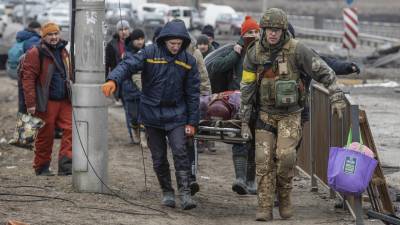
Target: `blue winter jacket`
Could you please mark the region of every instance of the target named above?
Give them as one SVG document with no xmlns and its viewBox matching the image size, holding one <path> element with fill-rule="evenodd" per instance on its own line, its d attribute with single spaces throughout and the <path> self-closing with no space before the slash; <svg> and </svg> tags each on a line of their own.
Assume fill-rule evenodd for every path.
<svg viewBox="0 0 400 225">
<path fill-rule="evenodd" d="M 41 40 L 41 36 L 37 33 L 33 31 L 30 31 L 26 29 L 23 30 L 16 33 L 16 40 L 19 42 L 24 41 L 23 47 L 23 51 L 24 53 L 32 47 L 35 46 L 39 45 L 39 44 Z"/>
<path fill-rule="evenodd" d="M 119 90 L 117 94 L 117 98 L 123 98 L 125 102 L 126 101 L 139 101 L 141 93 L 141 92 L 137 86 L 132 80 L 133 79 L 123 80 L 122 86 L 120 83 L 119 86 L 120 86 Z M 136 49 L 132 47 L 130 40 L 126 40 L 125 43 L 125 52 L 132 52 L 130 53 L 135 54 L 141 49 Z"/>
<path fill-rule="evenodd" d="M 180 126 L 188 124 L 196 126 L 199 120 L 199 110 L 200 80 L 195 58 L 185 50 L 189 45 L 191 40 L 183 22 L 176 21 L 172 21 L 167 23 L 161 31 L 156 44 L 147 46 L 136 54 L 132 54 L 127 52 L 126 56 L 108 76 L 108 80 L 113 80 L 119 85 L 123 79 L 130 79 L 131 75 L 136 73 L 142 70 L 142 93 L 140 101 L 140 106 L 139 119 L 144 125 L 166 130 L 170 130 Z M 165 45 L 165 41 L 172 38 L 178 38 L 183 40 L 181 51 L 175 55 L 171 54 Z"/>
</svg>

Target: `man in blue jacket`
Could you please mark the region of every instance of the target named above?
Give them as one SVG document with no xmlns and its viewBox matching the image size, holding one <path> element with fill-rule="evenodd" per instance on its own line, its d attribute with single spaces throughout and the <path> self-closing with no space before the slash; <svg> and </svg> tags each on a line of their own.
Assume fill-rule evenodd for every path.
<svg viewBox="0 0 400 225">
<path fill-rule="evenodd" d="M 200 79 L 195 59 L 185 50 L 189 45 L 191 40 L 183 22 L 178 19 L 167 23 L 161 31 L 154 45 L 147 46 L 136 54 L 127 53 L 125 57 L 109 75 L 106 83 L 101 87 L 105 96 L 109 96 L 116 91 L 118 83 L 125 79 L 129 79 L 132 74 L 142 71 L 142 91 L 139 114 L 140 120 L 145 126 L 149 139 L 148 143 L 152 156 L 153 166 L 163 193 L 162 204 L 169 207 L 175 207 L 175 195 L 171 183 L 171 178 L 167 154 L 167 138 L 172 151 L 181 206 L 184 210 L 195 208 L 196 204 L 191 197 L 189 185 L 190 172 L 190 165 L 187 151 L 185 147 L 185 135 L 193 136 L 199 120 Z"/>
</svg>

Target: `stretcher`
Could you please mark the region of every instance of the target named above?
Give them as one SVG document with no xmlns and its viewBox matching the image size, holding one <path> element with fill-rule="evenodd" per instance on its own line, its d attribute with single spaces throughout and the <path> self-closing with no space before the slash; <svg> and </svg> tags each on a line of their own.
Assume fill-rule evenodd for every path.
<svg viewBox="0 0 400 225">
<path fill-rule="evenodd" d="M 249 141 L 241 137 L 241 120 L 201 120 L 197 128 L 197 132 L 194 136 L 194 161 L 192 164 L 192 174 L 195 175 L 197 174 L 198 162 L 198 150 L 197 145 L 199 141 L 207 141 L 222 142 L 230 144 L 243 144 Z"/>
</svg>

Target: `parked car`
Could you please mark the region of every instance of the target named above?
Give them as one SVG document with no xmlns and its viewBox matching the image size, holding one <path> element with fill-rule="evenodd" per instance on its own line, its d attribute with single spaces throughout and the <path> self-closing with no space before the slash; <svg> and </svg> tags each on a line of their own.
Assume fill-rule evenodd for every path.
<svg viewBox="0 0 400 225">
<path fill-rule="evenodd" d="M 201 17 L 200 13 L 197 9 L 193 8 L 192 7 L 191 19 L 190 24 L 191 22 L 190 28 L 193 29 L 197 29 L 201 30 L 202 29 L 204 25 L 203 23 L 203 19 Z"/>
<path fill-rule="evenodd" d="M 210 25 L 214 27 L 216 26 L 216 21 L 220 14 L 236 14 L 236 12 L 231 6 L 223 5 L 217 5 L 209 3 L 201 3 L 200 6 L 200 12 L 201 16 L 203 19 L 203 24 L 206 25 Z"/>
<path fill-rule="evenodd" d="M 130 8 L 114 8 L 112 9 L 107 10 L 105 17 L 106 23 L 112 26 L 116 25 L 118 21 L 123 20 L 127 20 L 132 28 L 135 24 L 136 19 L 137 21 L 137 17 Z"/>
<path fill-rule="evenodd" d="M 168 11 L 168 21 L 170 21 L 174 19 L 180 19 L 184 22 L 187 29 L 190 29 L 191 27 L 192 12 L 192 8 L 185 6 L 172 6 Z"/>
<path fill-rule="evenodd" d="M 171 7 L 165 4 L 155 3 L 144 3 L 146 4 L 139 5 L 137 8 L 137 12 L 138 18 L 144 25 L 150 21 L 150 22 L 155 23 L 155 21 L 163 21 L 162 24 L 164 24 L 168 22 L 168 10 Z"/>
<path fill-rule="evenodd" d="M 4 4 L 0 4 L 0 37 L 2 37 L 6 27 L 7 27 L 8 20 L 8 16 L 6 14 L 6 9 Z"/>
<path fill-rule="evenodd" d="M 28 1 L 30 2 L 26 2 L 25 10 L 25 14 L 27 23 L 28 23 L 33 20 L 37 20 L 39 14 L 46 10 L 46 5 L 42 4 L 38 2 Z M 11 18 L 12 22 L 22 23 L 23 21 L 23 17 L 24 13 L 23 4 L 17 4 L 19 5 L 15 5 L 11 14 Z"/>
<path fill-rule="evenodd" d="M 62 30 L 69 29 L 70 23 L 69 12 L 69 8 L 58 7 L 56 8 L 52 8 L 45 12 L 39 15 L 37 19 L 39 23 L 43 24 L 44 23 L 51 21 L 56 23 L 60 26 Z"/>
<path fill-rule="evenodd" d="M 216 20 L 216 30 L 218 34 L 235 35 L 240 35 L 241 28 L 241 24 L 243 23 L 244 18 L 243 14 L 239 14 L 235 13 L 234 14 L 230 13 L 225 13 L 219 15 Z"/>
</svg>

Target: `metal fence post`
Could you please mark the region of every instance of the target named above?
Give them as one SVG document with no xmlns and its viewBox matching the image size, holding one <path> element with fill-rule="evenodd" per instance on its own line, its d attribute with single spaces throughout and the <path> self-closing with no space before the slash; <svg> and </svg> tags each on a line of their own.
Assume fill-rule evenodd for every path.
<svg viewBox="0 0 400 225">
<path fill-rule="evenodd" d="M 351 110 L 350 108 L 351 117 L 352 137 L 352 141 L 355 142 L 360 142 L 360 138 L 359 119 L 359 109 L 358 105 L 355 105 L 351 104 Z M 362 195 L 358 196 L 354 196 L 354 210 L 356 218 L 356 225 L 364 225 L 363 219 L 362 200 Z"/>
<path fill-rule="evenodd" d="M 316 171 L 316 167 L 314 151 L 313 138 L 314 133 L 313 132 L 313 114 L 312 116 L 313 108 L 315 91 L 315 89 L 313 85 L 311 85 L 311 88 L 310 93 L 311 91 L 310 98 L 310 110 L 309 108 L 310 114 L 310 145 L 309 152 L 310 150 L 311 176 L 311 191 L 313 192 L 317 192 L 318 190 L 318 186 L 317 181 L 315 177 Z"/>
</svg>

